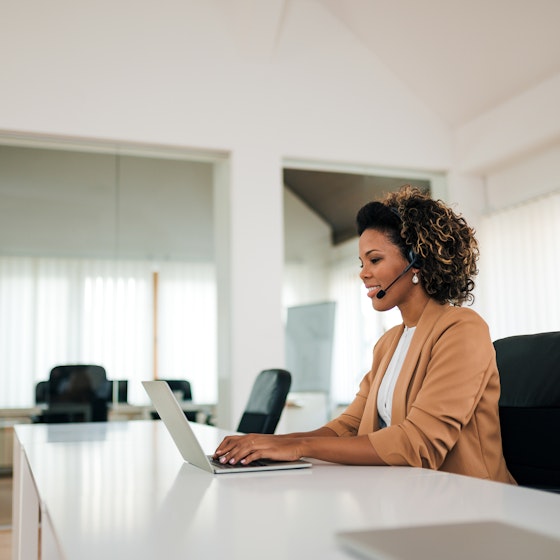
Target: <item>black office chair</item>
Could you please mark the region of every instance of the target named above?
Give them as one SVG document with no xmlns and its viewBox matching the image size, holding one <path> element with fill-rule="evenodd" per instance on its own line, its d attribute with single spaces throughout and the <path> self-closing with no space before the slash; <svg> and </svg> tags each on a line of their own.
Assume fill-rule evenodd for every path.
<svg viewBox="0 0 560 560">
<path fill-rule="evenodd" d="M 181 401 L 192 401 L 192 394 L 191 385 L 189 381 L 180 379 L 160 379 L 167 382 L 171 390 L 175 393 L 181 393 Z M 198 411 L 195 410 L 191 411 L 184 411 L 185 415 L 189 421 L 196 421 Z M 161 419 L 158 413 L 153 410 L 150 414 L 152 419 Z"/>
<path fill-rule="evenodd" d="M 499 409 L 504 455 L 509 469 L 519 485 L 560 492 L 560 446 L 558 442 L 560 431 L 560 332 L 549 332 L 530 335 L 518 335 L 496 340 L 494 344 L 500 376 L 501 390 Z"/>
<path fill-rule="evenodd" d="M 181 393 L 181 397 L 183 401 L 188 401 L 192 400 L 192 394 L 191 385 L 189 381 L 181 379 L 162 379 L 167 382 L 171 390 L 175 393 Z"/>
<path fill-rule="evenodd" d="M 237 428 L 237 432 L 248 433 L 274 434 L 286 401 L 291 384 L 291 375 L 288 371 L 281 369 L 268 369 L 260 372 L 254 383 L 244 412 Z"/>
<path fill-rule="evenodd" d="M 109 390 L 107 393 L 107 398 L 108 402 L 113 402 L 114 398 L 113 392 L 116 384 L 117 398 L 118 403 L 128 403 L 128 380 L 109 380 Z M 35 404 L 46 404 L 49 399 L 49 381 L 38 381 L 35 387 Z"/>
<path fill-rule="evenodd" d="M 111 383 L 107 378 L 105 369 L 101 366 L 95 365 L 77 364 L 56 366 L 51 370 L 48 383 L 47 408 L 33 420 L 37 422 L 50 423 L 79 422 L 90 421 L 96 422 L 108 420 L 108 402 L 111 397 Z"/>
<path fill-rule="evenodd" d="M 49 382 L 47 381 L 40 381 L 36 383 L 35 390 L 35 404 L 44 404 L 48 402 Z"/>
</svg>

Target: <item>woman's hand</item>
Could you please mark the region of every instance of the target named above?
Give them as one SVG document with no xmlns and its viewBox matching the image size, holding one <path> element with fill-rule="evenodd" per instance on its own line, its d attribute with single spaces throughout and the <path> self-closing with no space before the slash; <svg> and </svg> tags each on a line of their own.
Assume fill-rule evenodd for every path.
<svg viewBox="0 0 560 560">
<path fill-rule="evenodd" d="M 251 434 L 236 436 L 229 436 L 225 438 L 215 451 L 213 458 L 223 463 L 235 464 L 240 463 L 244 465 L 249 464 L 253 461 L 266 458 L 267 459 L 283 461 L 291 461 L 300 459 L 302 455 L 302 440 L 299 438 L 292 438 L 280 437 L 272 435 Z"/>
</svg>

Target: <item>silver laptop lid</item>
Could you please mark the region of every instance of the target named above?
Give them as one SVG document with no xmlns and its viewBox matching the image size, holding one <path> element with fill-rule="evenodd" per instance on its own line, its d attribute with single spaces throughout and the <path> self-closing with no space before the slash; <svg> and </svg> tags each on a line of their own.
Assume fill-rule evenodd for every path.
<svg viewBox="0 0 560 560">
<path fill-rule="evenodd" d="M 290 461 L 259 460 L 247 465 L 236 465 L 222 464 L 213 461 L 206 455 L 175 396 L 165 381 L 147 381 L 141 382 L 185 461 L 204 470 L 216 474 L 270 470 L 281 470 L 304 469 L 313 466 L 310 462 L 304 460 Z"/>
<path fill-rule="evenodd" d="M 167 383 L 161 380 L 159 381 L 143 381 L 142 383 L 151 400 L 180 452 L 184 460 L 209 472 L 215 472 L 210 462 L 199 443 L 181 407 Z"/>
</svg>

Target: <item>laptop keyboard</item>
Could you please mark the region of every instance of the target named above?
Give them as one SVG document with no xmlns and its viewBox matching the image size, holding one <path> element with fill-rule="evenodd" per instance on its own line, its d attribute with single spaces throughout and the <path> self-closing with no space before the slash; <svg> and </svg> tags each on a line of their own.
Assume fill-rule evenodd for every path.
<svg viewBox="0 0 560 560">
<path fill-rule="evenodd" d="M 247 465 L 244 465 L 240 463 L 234 465 L 227 463 L 222 463 L 218 460 L 212 458 L 212 456 L 208 457 L 212 464 L 218 467 L 227 469 L 228 468 L 238 468 L 260 466 L 265 466 L 270 463 L 257 460 Z"/>
</svg>

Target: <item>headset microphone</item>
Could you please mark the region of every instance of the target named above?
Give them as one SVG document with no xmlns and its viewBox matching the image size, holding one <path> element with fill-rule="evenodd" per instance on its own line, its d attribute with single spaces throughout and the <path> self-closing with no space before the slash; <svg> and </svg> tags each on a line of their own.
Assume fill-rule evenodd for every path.
<svg viewBox="0 0 560 560">
<path fill-rule="evenodd" d="M 415 256 L 411 261 L 401 273 L 384 289 L 380 289 L 375 296 L 379 299 L 382 299 L 386 294 L 389 289 L 401 278 L 414 266 L 417 264 L 417 259 Z"/>
</svg>

